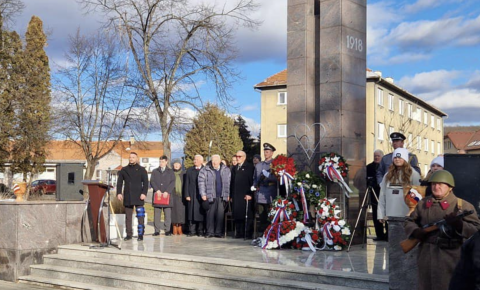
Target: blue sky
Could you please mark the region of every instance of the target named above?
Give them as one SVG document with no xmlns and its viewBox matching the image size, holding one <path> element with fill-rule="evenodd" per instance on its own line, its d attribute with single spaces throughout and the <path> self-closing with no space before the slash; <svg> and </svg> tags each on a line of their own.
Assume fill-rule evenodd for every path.
<svg viewBox="0 0 480 290">
<path fill-rule="evenodd" d="M 398 85 L 448 113 L 449 117 L 444 122 L 449 125 L 465 125 L 480 124 L 480 118 L 476 112 L 480 107 L 480 0 L 407 0 L 405 1 L 368 1 L 367 15 L 367 66 L 373 70 L 382 71 L 384 77 L 392 77 Z M 260 93 L 253 91 L 253 86 L 269 76 L 286 68 L 286 30 L 287 0 L 257 0 L 261 7 L 253 16 L 264 21 L 256 31 L 238 30 L 237 44 L 240 54 L 236 67 L 243 74 L 243 79 L 235 84 L 231 93 L 236 99 L 235 107 L 240 110 L 230 112 L 243 114 L 254 133 L 258 133 L 260 118 Z M 12 27 L 23 35 L 31 15 L 36 15 L 40 17 L 49 33 L 49 45 L 47 52 L 52 62 L 59 63 L 63 62 L 63 53 L 67 47 L 68 34 L 74 34 L 79 26 L 83 33 L 94 32 L 99 26 L 100 17 L 94 14 L 84 15 L 78 4 L 73 0 L 23 0 L 27 7 L 18 18 Z M 213 92 L 204 90 L 205 97 L 213 97 Z M 211 3 L 215 0 L 204 0 Z"/>
</svg>

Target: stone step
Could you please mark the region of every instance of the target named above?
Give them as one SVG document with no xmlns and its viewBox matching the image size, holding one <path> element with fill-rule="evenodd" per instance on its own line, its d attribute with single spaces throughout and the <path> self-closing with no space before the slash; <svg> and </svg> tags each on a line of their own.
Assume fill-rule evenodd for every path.
<svg viewBox="0 0 480 290">
<path fill-rule="evenodd" d="M 111 261 L 128 261 L 145 265 L 155 265 L 164 266 L 167 268 L 174 267 L 180 269 L 194 269 L 206 271 L 210 271 L 213 269 L 221 269 L 222 275 L 236 275 L 256 277 L 267 277 L 271 279 L 295 280 L 309 283 L 324 284 L 374 290 L 379 290 L 388 289 L 388 276 L 367 274 L 363 273 L 347 272 L 320 269 L 304 267 L 298 267 L 224 259 L 186 255 L 162 253 L 155 253 L 121 250 L 110 248 L 100 250 L 94 249 L 89 249 L 78 245 L 60 246 L 58 250 L 59 255 L 78 256 L 103 259 Z M 47 255 L 46 258 L 52 255 Z"/>
<path fill-rule="evenodd" d="M 90 284 L 72 281 L 67 280 L 55 279 L 48 277 L 29 275 L 31 276 L 24 276 L 19 278 L 19 283 L 24 283 L 24 284 L 44 286 L 52 287 L 56 289 L 80 290 L 120 290 L 123 288 L 110 287 Z M 36 289 L 38 288 L 29 287 L 32 289 Z"/>
<path fill-rule="evenodd" d="M 210 269 L 209 271 L 198 269 L 173 267 L 171 266 L 142 264 L 130 261 L 115 261 L 97 258 L 88 257 L 59 255 L 50 255 L 45 258 L 45 264 L 66 268 L 72 268 L 102 271 L 126 275 L 133 273 L 137 276 L 144 277 L 156 277 L 157 279 L 177 281 L 184 281 L 203 285 L 216 286 L 226 288 L 236 288 L 245 290 L 254 289 L 272 290 L 307 289 L 328 289 L 337 290 L 354 288 L 306 282 L 297 280 L 275 279 L 268 277 L 227 274 L 221 272 L 221 268 L 215 268 L 220 272 Z"/>
</svg>

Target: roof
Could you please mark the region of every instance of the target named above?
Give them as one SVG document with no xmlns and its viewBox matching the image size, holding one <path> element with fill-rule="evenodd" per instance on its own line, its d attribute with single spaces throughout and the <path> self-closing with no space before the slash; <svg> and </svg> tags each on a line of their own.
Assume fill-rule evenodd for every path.
<svg viewBox="0 0 480 290">
<path fill-rule="evenodd" d="M 442 117 L 447 116 L 447 114 L 434 106 L 430 104 L 410 93 L 404 89 L 398 86 L 392 82 L 387 80 L 383 78 L 378 74 L 367 68 L 366 71 L 366 77 L 367 81 L 375 81 L 388 88 L 395 91 L 403 96 L 408 98 L 412 101 L 419 104 Z M 287 86 L 287 69 L 282 71 L 269 77 L 262 82 L 254 86 L 255 89 L 260 89 L 277 87 L 282 86 Z"/>
<path fill-rule="evenodd" d="M 450 139 L 456 149 L 461 150 L 466 150 L 466 148 L 472 138 L 476 133 L 475 131 L 452 131 L 448 133 L 445 136 Z"/>
<path fill-rule="evenodd" d="M 46 149 L 47 154 L 46 158 L 47 162 L 64 161 L 85 161 L 86 159 L 83 152 L 80 147 L 75 141 L 57 140 L 47 142 Z M 143 157 L 159 157 L 164 154 L 162 142 L 156 141 L 136 141 L 132 145 L 130 141 L 120 141 L 115 146 L 112 151 L 121 156 L 127 156 L 131 152 L 136 152 L 140 158 Z M 113 145 L 114 141 L 108 141 L 106 142 L 94 142 L 90 143 L 91 148 L 100 145 L 99 149 L 100 155 L 107 150 Z"/>
<path fill-rule="evenodd" d="M 269 77 L 262 82 L 255 85 L 254 88 L 259 89 L 263 88 L 264 87 L 286 86 L 287 84 L 287 69 L 284 70 Z"/>
</svg>

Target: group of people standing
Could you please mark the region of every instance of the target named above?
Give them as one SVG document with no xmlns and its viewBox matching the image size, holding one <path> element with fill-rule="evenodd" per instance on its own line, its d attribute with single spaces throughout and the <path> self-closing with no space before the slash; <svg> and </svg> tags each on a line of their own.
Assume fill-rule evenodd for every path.
<svg viewBox="0 0 480 290">
<path fill-rule="evenodd" d="M 478 231 L 480 230 L 480 221 L 473 205 L 466 201 L 456 197 L 453 191 L 455 184 L 454 176 L 444 168 L 444 159 L 442 155 L 433 159 L 430 165 L 430 170 L 422 180 L 416 156 L 403 147 L 405 138 L 403 134 L 396 132 L 390 135 L 394 152 L 384 156 L 382 151 L 378 150 L 374 152 L 374 161 L 367 166 L 367 184 L 372 192 L 371 199 L 375 229 L 377 236 L 376 240 L 388 240 L 388 230 L 384 232 L 384 226 L 388 221 L 388 217 L 406 217 L 405 226 L 405 232 L 408 238 L 420 241 L 417 260 L 419 289 L 480 289 L 480 278 L 473 274 L 474 268 L 473 260 L 476 257 L 471 255 L 471 249 L 480 242 Z M 409 215 L 409 209 L 404 200 L 405 195 L 404 190 L 408 186 L 425 186 L 425 197 L 420 200 L 414 210 Z M 438 230 L 428 232 L 424 227 L 442 220 Z M 475 235 L 477 241 L 469 241 L 461 259 L 461 248 L 465 241 Z M 473 211 L 473 213 L 465 216 L 461 215 L 464 211 Z M 465 273 L 466 266 L 470 266 L 470 273 Z M 477 264 L 477 273 L 480 271 Z M 478 256 L 475 261 L 480 261 Z"/>
<path fill-rule="evenodd" d="M 131 152 L 128 165 L 118 172 L 117 191 L 117 199 L 123 200 L 126 210 L 126 229 L 127 235 L 123 240 L 131 240 L 133 235 L 132 222 L 133 209 L 135 208 L 138 220 L 138 241 L 143 240 L 145 211 L 144 206 L 149 183 L 153 191 L 152 202 L 154 209 L 154 231 L 153 236 L 157 236 L 164 232 L 166 236 L 183 234 L 183 227 L 188 228 L 188 236 L 225 237 L 225 212 L 231 210 L 234 221 L 236 238 L 251 238 L 253 234 L 253 222 L 256 209 L 260 209 L 260 231 L 268 225 L 267 215 L 270 204 L 277 195 L 277 180 L 274 174 L 270 174 L 270 166 L 275 149 L 270 143 L 264 143 L 265 160 L 261 161 L 260 155 L 254 155 L 254 165 L 246 161 L 248 155 L 243 151 L 239 151 L 232 157 L 232 164 L 229 168 L 219 155 L 212 155 L 210 161 L 205 163 L 202 155 L 194 155 L 193 166 L 183 171 L 180 159 L 175 159 L 172 163 L 172 169 L 168 165 L 168 156 L 160 156 L 159 167 L 152 171 L 150 183 L 145 168 L 138 164 L 138 157 L 135 152 Z M 160 220 L 163 213 L 164 219 Z"/>
</svg>

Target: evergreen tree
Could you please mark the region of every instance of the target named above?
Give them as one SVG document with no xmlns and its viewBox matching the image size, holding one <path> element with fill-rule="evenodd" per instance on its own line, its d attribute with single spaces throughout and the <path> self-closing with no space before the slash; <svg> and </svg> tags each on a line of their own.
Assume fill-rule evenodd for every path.
<svg viewBox="0 0 480 290">
<path fill-rule="evenodd" d="M 198 153 L 206 158 L 210 155 L 219 154 L 221 158 L 230 161 L 232 156 L 243 147 L 241 137 L 240 139 L 238 128 L 234 124 L 234 120 L 225 114 L 225 112 L 216 106 L 208 103 L 205 108 L 193 121 L 193 126 L 191 130 L 186 133 L 185 140 L 185 145 L 184 149 L 185 157 L 185 165 L 187 168 L 193 165 L 193 158 Z M 211 141 L 213 143 L 209 151 L 209 145 Z"/>
<path fill-rule="evenodd" d="M 235 126 L 237 126 L 239 131 L 239 134 L 243 144 L 243 148 L 242 150 L 246 153 L 247 157 L 247 161 L 251 162 L 253 159 L 253 155 L 256 154 L 254 141 L 252 138 L 251 133 L 247 128 L 247 126 L 245 121 L 239 114 L 235 120 Z"/>
<path fill-rule="evenodd" d="M 18 63 L 17 67 L 22 69 L 24 81 L 23 86 L 16 91 L 20 94 L 16 101 L 16 126 L 13 140 L 12 155 L 12 171 L 15 173 L 22 173 L 26 181 L 28 173 L 35 173 L 42 170 L 46 155 L 45 144 L 48 139 L 48 134 L 50 122 L 50 78 L 49 61 L 44 49 L 47 43 L 45 34 L 43 31 L 43 24 L 39 17 L 33 16 L 27 28 L 26 37 L 26 46 L 23 52 L 22 61 Z"/>
</svg>

